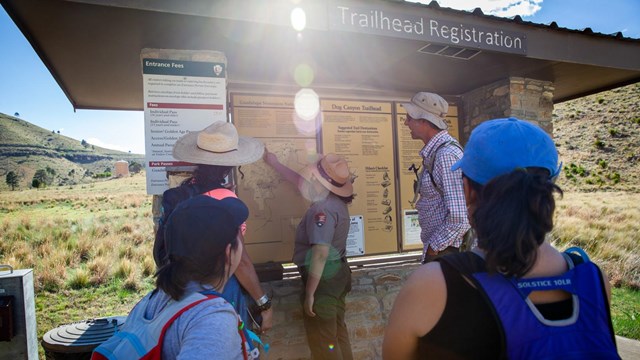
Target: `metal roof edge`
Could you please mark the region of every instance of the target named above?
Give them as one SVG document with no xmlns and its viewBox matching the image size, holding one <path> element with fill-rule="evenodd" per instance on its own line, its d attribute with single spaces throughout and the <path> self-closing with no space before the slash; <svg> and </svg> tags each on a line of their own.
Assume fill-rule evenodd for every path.
<svg viewBox="0 0 640 360">
<path fill-rule="evenodd" d="M 512 18 L 501 17 L 493 15 L 484 14 L 480 7 L 470 11 L 464 10 L 460 10 L 442 6 L 437 3 L 436 0 L 432 0 L 429 4 L 420 3 L 404 2 L 407 4 L 424 8 L 435 9 L 446 12 L 469 15 L 483 18 L 516 24 L 558 31 L 568 32 L 590 36 L 608 38 L 614 40 L 621 41 L 640 42 L 640 38 L 625 37 L 621 31 L 611 34 L 606 34 L 598 32 L 594 32 L 589 26 L 583 29 L 572 29 L 558 26 L 556 21 L 553 21 L 549 24 L 544 24 L 523 20 L 520 15 L 516 15 Z M 398 3 L 398 0 L 383 0 L 392 3 Z"/>
</svg>

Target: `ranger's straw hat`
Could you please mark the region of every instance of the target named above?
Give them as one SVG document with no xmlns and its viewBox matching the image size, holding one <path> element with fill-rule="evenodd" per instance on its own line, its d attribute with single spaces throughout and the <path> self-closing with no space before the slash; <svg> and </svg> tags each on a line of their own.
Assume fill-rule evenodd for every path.
<svg viewBox="0 0 640 360">
<path fill-rule="evenodd" d="M 353 193 L 353 188 L 350 171 L 346 160 L 342 157 L 332 153 L 325 156 L 316 163 L 308 166 L 301 172 L 301 176 L 308 180 L 315 178 L 327 189 L 337 195 L 345 197 L 351 196 Z"/>
</svg>

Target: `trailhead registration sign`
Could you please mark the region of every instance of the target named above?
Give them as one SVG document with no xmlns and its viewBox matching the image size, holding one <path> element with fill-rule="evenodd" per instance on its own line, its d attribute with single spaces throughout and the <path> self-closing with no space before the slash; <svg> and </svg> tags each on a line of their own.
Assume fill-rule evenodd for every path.
<svg viewBox="0 0 640 360">
<path fill-rule="evenodd" d="M 226 96 L 226 59 L 222 53 L 172 50 L 150 50 L 144 49 L 141 55 L 143 73 L 144 99 L 146 176 L 148 194 L 161 195 L 169 186 L 166 171 L 166 166 L 187 166 L 192 164 L 175 160 L 172 155 L 173 146 L 180 137 L 191 131 L 199 131 L 217 121 L 227 121 Z"/>
</svg>

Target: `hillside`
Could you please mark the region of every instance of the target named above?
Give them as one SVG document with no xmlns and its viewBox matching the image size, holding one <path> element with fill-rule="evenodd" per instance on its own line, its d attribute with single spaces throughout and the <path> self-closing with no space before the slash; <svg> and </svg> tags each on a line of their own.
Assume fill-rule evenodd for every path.
<svg viewBox="0 0 640 360">
<path fill-rule="evenodd" d="M 11 170 L 20 176 L 20 189 L 28 188 L 37 170 L 49 168 L 48 174 L 52 177 L 51 185 L 68 185 L 91 181 L 93 175 L 113 170 L 115 162 L 119 160 L 133 161 L 144 164 L 144 155 L 127 153 L 103 148 L 79 141 L 40 127 L 15 117 L 0 113 L 0 189 L 6 190 L 8 187 L 5 181 L 6 174 Z"/>
<path fill-rule="evenodd" d="M 565 189 L 583 191 L 640 191 L 640 83 L 626 86 L 555 105 L 553 116 L 554 137 L 564 166 L 563 174 L 559 179 L 559 184 Z"/>
<path fill-rule="evenodd" d="M 554 137 L 565 168 L 557 181 L 564 189 L 572 191 L 640 191 L 640 83 L 638 83 L 555 105 L 553 116 Z M 17 118 L 0 113 L 0 189 L 6 189 L 5 176 L 8 171 L 14 171 L 21 176 L 21 188 L 28 187 L 36 170 L 49 167 L 57 173 L 54 184 L 61 185 L 90 181 L 92 175 L 113 169 L 113 163 L 119 159 L 144 163 L 143 155 L 125 153 L 93 146 L 39 127 Z"/>
</svg>

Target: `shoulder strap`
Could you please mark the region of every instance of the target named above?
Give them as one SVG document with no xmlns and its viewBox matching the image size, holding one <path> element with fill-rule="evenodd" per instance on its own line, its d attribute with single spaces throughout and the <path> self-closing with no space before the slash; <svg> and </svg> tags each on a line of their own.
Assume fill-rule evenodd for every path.
<svg viewBox="0 0 640 360">
<path fill-rule="evenodd" d="M 462 151 L 463 150 L 460 144 L 454 139 L 450 141 L 440 144 L 434 151 L 433 155 L 430 160 L 432 160 L 427 164 L 425 164 L 425 172 L 427 172 L 433 185 L 434 189 L 441 195 L 443 195 L 443 190 L 437 186 L 432 174 L 436 159 L 438 150 L 448 145 L 452 145 L 458 148 Z"/>
<path fill-rule="evenodd" d="M 436 261 L 447 264 L 456 270 L 477 289 L 488 306 L 498 326 L 501 342 L 500 359 L 507 359 L 506 334 L 499 316 L 489 297 L 484 289 L 477 279 L 473 274 L 478 273 L 486 273 L 486 267 L 484 259 L 470 251 L 457 253 L 443 256 L 434 260 Z"/>
<path fill-rule="evenodd" d="M 562 253 L 572 261 L 573 265 L 577 265 L 590 262 L 590 258 L 589 257 L 584 250 L 578 247 L 570 247 Z"/>
<path fill-rule="evenodd" d="M 205 293 L 194 293 L 179 301 L 171 302 L 152 320 L 144 323 L 141 320 L 152 293 L 149 293 L 136 305 L 127 318 L 123 327 L 110 338 L 95 349 L 91 359 L 97 360 L 125 358 L 160 359 L 163 341 L 167 330 L 178 317 L 188 310 L 203 302 L 217 298 L 219 294 Z"/>
</svg>

